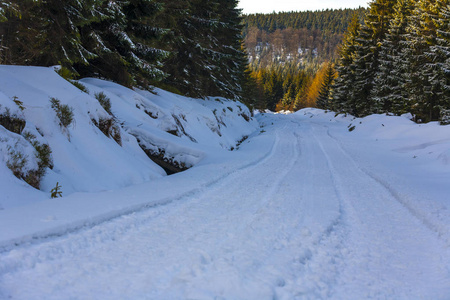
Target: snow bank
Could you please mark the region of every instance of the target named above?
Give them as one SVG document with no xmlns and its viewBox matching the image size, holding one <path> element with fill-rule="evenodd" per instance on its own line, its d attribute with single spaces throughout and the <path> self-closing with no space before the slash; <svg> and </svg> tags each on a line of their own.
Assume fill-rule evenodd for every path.
<svg viewBox="0 0 450 300">
<path fill-rule="evenodd" d="M 7 116 L 11 119 L 26 121 L 24 128 L 18 123 L 16 133 L 0 125 L 0 187 L 2 191 L 0 198 L 0 209 L 34 203 L 50 198 L 50 192 L 59 181 L 64 196 L 77 192 L 95 192 L 116 189 L 149 181 L 165 176 L 164 170 L 153 162 L 142 149 L 148 149 L 170 160 L 189 167 L 196 165 L 212 153 L 234 149 L 239 140 L 257 129 L 257 122 L 249 117 L 249 110 L 240 103 L 218 98 L 204 100 L 187 98 L 156 89 L 155 94 L 139 90 L 135 91 L 113 83 L 96 79 L 84 79 L 79 82 L 88 89 L 86 93 L 57 74 L 52 68 L 13 66 L 0 66 L 0 116 Z M 46 145 L 51 149 L 50 162 L 40 182 L 40 191 L 31 187 L 22 180 L 16 178 L 8 167 L 14 161 L 25 177 L 43 165 L 33 144 Z M 111 104 L 110 111 L 97 100 L 101 92 Z M 61 115 L 68 123 L 70 111 L 74 118 L 68 125 L 61 120 Z"/>
<path fill-rule="evenodd" d="M 450 125 L 441 125 L 437 122 L 432 122 L 424 124 L 418 124 L 412 121 L 412 117 L 409 113 L 401 116 L 393 116 L 382 114 L 376 114 L 361 118 L 356 118 L 350 115 L 345 115 L 341 114 L 336 116 L 334 112 L 329 112 L 318 109 L 307 108 L 296 112 L 297 116 L 312 118 L 331 122 L 344 123 L 346 126 L 339 127 L 339 134 L 352 139 L 356 139 L 361 143 L 375 141 L 382 147 L 390 151 L 401 154 L 400 157 L 405 157 L 417 159 L 423 164 L 434 165 L 449 165 L 450 161 Z"/>
</svg>

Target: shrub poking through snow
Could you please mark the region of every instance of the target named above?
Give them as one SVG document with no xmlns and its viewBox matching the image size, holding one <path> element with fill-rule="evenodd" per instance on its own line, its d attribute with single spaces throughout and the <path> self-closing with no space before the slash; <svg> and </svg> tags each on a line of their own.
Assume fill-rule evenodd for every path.
<svg viewBox="0 0 450 300">
<path fill-rule="evenodd" d="M 62 197 L 62 191 L 60 190 L 62 186 L 59 185 L 59 182 L 57 182 L 55 187 L 51 190 L 51 198 L 55 198 Z"/>
<path fill-rule="evenodd" d="M 116 120 L 115 119 L 111 117 L 112 118 L 100 118 L 98 122 L 94 119 L 92 119 L 93 124 L 98 128 L 108 137 L 112 138 L 118 145 L 122 146 L 121 134 L 120 133 L 120 128 L 117 124 Z"/>
<path fill-rule="evenodd" d="M 73 122 L 74 113 L 73 112 L 73 108 L 72 108 L 65 104 L 61 104 L 59 99 L 54 98 L 52 97 L 50 98 L 51 106 L 54 110 L 55 111 L 60 122 L 59 123 L 60 126 L 66 128 Z"/>
<path fill-rule="evenodd" d="M 22 135 L 27 142 L 19 139 L 16 140 L 15 144 L 11 144 L 7 146 L 7 154 L 8 158 L 6 162 L 7 166 L 17 178 L 22 179 L 30 185 L 39 190 L 41 180 L 48 168 L 53 168 L 53 163 L 51 155 L 52 152 L 49 145 L 38 142 L 35 136 L 26 130 Z M 29 150 L 26 150 L 31 143 L 34 149 L 34 158 L 29 159 L 32 154 Z M 6 139 L 2 142 L 8 142 Z M 27 153 L 25 155 L 23 151 Z"/>
<path fill-rule="evenodd" d="M 89 90 L 85 87 L 87 86 L 85 86 L 79 82 L 74 80 L 69 80 L 70 84 L 71 82 L 72 84 L 83 92 L 88 94 L 89 92 Z"/>
<path fill-rule="evenodd" d="M 37 141 L 35 136 L 27 131 L 22 134 L 22 137 L 15 135 L 11 135 L 11 137 L 2 139 L 0 141 L 1 142 L 6 144 L 6 165 L 12 172 L 14 176 L 25 181 L 34 188 L 39 189 L 42 177 L 45 175 L 47 168 L 53 168 L 53 163 L 51 155 L 52 151 L 48 145 Z"/>
<path fill-rule="evenodd" d="M 21 111 L 22 111 L 26 108 L 23 106 L 23 102 L 17 99 L 19 98 L 16 96 L 13 97 L 13 102 L 18 106 Z"/>
<path fill-rule="evenodd" d="M 98 92 L 100 93 L 95 93 L 95 97 L 103 108 L 104 108 L 106 112 L 107 112 L 111 115 L 112 114 L 111 109 L 111 105 L 110 98 L 109 98 L 102 92 Z"/>
<path fill-rule="evenodd" d="M 26 155 L 25 155 L 21 152 L 16 150 L 10 146 L 8 146 L 8 154 L 9 158 L 6 163 L 7 166 L 13 173 L 17 178 L 25 178 L 25 175 L 26 171 L 24 170 L 28 160 Z"/>
<path fill-rule="evenodd" d="M 58 66 L 55 70 L 60 76 L 69 81 L 75 77 L 74 73 L 70 70 L 69 69 L 62 66 Z"/>
<path fill-rule="evenodd" d="M 25 127 L 26 122 L 23 118 L 13 113 L 11 113 L 11 110 L 7 107 L 3 108 L 5 109 L 3 110 L 0 104 L 0 125 L 4 127 L 6 129 L 12 132 L 19 134 L 22 132 Z"/>
<path fill-rule="evenodd" d="M 68 68 L 62 67 L 58 67 L 56 70 L 57 73 L 62 77 L 79 89 L 84 92 L 87 93 L 89 93 L 88 89 L 82 84 L 74 79 L 76 75 L 70 70 Z"/>
<path fill-rule="evenodd" d="M 36 136 L 31 133 L 27 131 L 22 134 L 22 136 L 34 147 L 35 151 L 35 157 L 37 158 L 38 162 L 38 170 L 42 177 L 45 173 L 46 168 L 54 169 L 53 168 L 52 151 L 49 145 L 44 143 L 41 143 L 36 140 Z"/>
<path fill-rule="evenodd" d="M 250 118 L 247 114 L 243 113 L 241 113 L 238 115 L 243 117 L 245 121 L 250 122 Z"/>
</svg>

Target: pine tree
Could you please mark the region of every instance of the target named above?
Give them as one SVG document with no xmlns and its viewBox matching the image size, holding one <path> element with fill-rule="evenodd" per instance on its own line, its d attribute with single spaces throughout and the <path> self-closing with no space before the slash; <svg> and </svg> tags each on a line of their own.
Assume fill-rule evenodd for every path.
<svg viewBox="0 0 450 300">
<path fill-rule="evenodd" d="M 155 26 L 155 20 L 163 6 L 152 0 L 138 0 L 128 1 L 120 0 L 118 1 L 105 1 L 99 8 L 102 18 L 83 28 L 82 33 L 82 41 L 96 56 L 85 66 L 78 64 L 74 67 L 84 76 L 95 76 L 107 78 L 124 85 L 129 86 L 139 85 L 144 88 L 148 88 L 150 84 L 160 81 L 165 75 L 161 68 L 161 62 L 168 56 L 166 52 L 155 46 L 160 38 L 165 34 L 164 30 Z"/>
<path fill-rule="evenodd" d="M 253 76 L 256 82 L 256 87 L 257 87 L 255 108 L 259 110 L 264 110 L 266 109 L 268 105 L 268 101 L 266 95 L 264 91 L 264 85 L 266 74 L 266 70 L 264 69 L 259 69 L 257 72 L 253 71 Z"/>
<path fill-rule="evenodd" d="M 357 46 L 356 57 L 353 63 L 355 74 L 355 80 L 351 90 L 350 105 L 352 112 L 355 116 L 362 116 L 377 112 L 377 107 L 372 96 L 375 77 L 379 69 L 379 59 L 380 47 L 389 29 L 389 22 L 394 12 L 394 7 L 397 0 L 375 0 L 370 3 L 370 7 L 365 19 L 365 24 L 361 27 L 357 40 L 359 45 Z"/>
<path fill-rule="evenodd" d="M 333 63 L 329 62 L 326 66 L 325 74 L 320 88 L 318 97 L 316 102 L 316 106 L 319 108 L 324 109 L 330 109 L 331 107 L 330 102 L 329 104 L 331 94 L 331 90 L 336 74 Z"/>
<path fill-rule="evenodd" d="M 10 1 L 0 0 L 0 64 L 8 63 L 8 55 L 11 51 L 10 50 L 11 41 L 9 39 L 13 38 L 14 33 L 12 33 L 21 17 L 21 13 L 20 8 L 18 4 Z M 14 24 L 12 20 L 16 20 L 16 24 Z"/>
<path fill-rule="evenodd" d="M 8 0 L 0 0 L 0 23 L 2 22 L 6 22 L 10 16 L 19 16 L 20 18 L 20 9 L 17 3 Z"/>
<path fill-rule="evenodd" d="M 372 95 L 378 112 L 392 112 L 396 114 L 401 114 L 409 111 L 409 100 L 404 90 L 404 86 L 406 79 L 404 75 L 405 71 L 403 61 L 401 54 L 402 49 L 405 45 L 406 38 L 405 36 L 408 23 L 408 19 L 412 12 L 413 4 L 413 0 L 398 0 L 395 10 L 394 16 L 387 34 L 381 45 L 379 60 L 380 62 L 379 70 L 376 74 L 374 87 Z"/>
<path fill-rule="evenodd" d="M 132 42 L 132 47 L 127 54 L 127 60 L 130 64 L 129 70 L 138 84 L 146 88 L 153 82 L 162 80 L 166 75 L 161 69 L 161 61 L 167 57 L 168 53 L 158 48 L 157 43 L 166 32 L 166 31 L 154 25 L 159 12 L 162 10 L 162 5 L 154 0 L 128 0 L 123 8 L 124 13 L 127 21 L 126 26 L 126 32 Z"/>
<path fill-rule="evenodd" d="M 15 13 L 10 13 L 8 18 L 3 25 L 2 44 L 4 50 L 3 62 L 9 64 L 41 65 L 46 66 L 60 64 L 70 69 L 72 64 L 77 62 L 84 63 L 93 56 L 81 43 L 79 29 L 94 21 L 98 17 L 96 8 L 100 0 L 87 0 L 83 1 L 71 0 L 66 1 L 50 0 L 35 1 L 25 0 L 15 3 Z"/>
<path fill-rule="evenodd" d="M 294 82 L 294 76 L 292 72 L 288 72 L 284 77 L 283 84 L 282 83 L 283 89 L 283 97 L 279 106 L 281 110 L 289 110 L 293 105 L 294 99 L 295 101 L 296 92 L 296 88 Z M 278 108 L 277 106 L 277 110 L 279 110 Z"/>
<path fill-rule="evenodd" d="M 252 111 L 257 108 L 258 102 L 260 96 L 258 92 L 259 89 L 256 76 L 251 69 L 250 66 L 246 66 L 243 74 L 243 78 L 241 83 L 242 89 L 242 102 Z"/>
<path fill-rule="evenodd" d="M 305 80 L 299 88 L 297 92 L 294 104 L 294 111 L 297 111 L 303 108 L 308 107 L 307 100 L 307 95 L 309 84 L 310 86 L 311 79 L 307 79 L 309 80 Z"/>
<path fill-rule="evenodd" d="M 164 17 L 161 21 L 171 31 L 165 40 L 167 48 L 171 51 L 171 56 L 165 64 L 164 69 L 169 75 L 163 82 L 163 86 L 169 86 L 183 94 L 196 97 L 215 96 L 222 96 L 240 100 L 243 92 L 242 84 L 245 79 L 244 75 L 247 63 L 246 53 L 242 49 L 242 30 L 240 10 L 236 8 L 237 0 L 218 0 L 214 1 L 200 0 L 181 1 L 163 0 L 165 8 Z"/>
<path fill-rule="evenodd" d="M 131 60 L 128 55 L 132 53 L 134 44 L 126 32 L 127 26 L 127 18 L 123 11 L 126 2 L 121 0 L 115 1 L 106 1 L 99 7 L 102 17 L 88 26 L 82 27 L 81 32 L 82 43 L 92 52 L 96 54 L 95 58 L 90 59 L 88 65 L 79 64 L 75 64 L 75 68 L 82 77 L 97 77 L 110 79 L 120 84 L 127 86 L 133 86 L 135 82 L 133 74 L 131 74 L 129 68 Z"/>
<path fill-rule="evenodd" d="M 224 65 L 227 66 L 226 69 L 222 69 L 222 78 L 230 86 L 227 90 L 222 88 L 221 94 L 235 99 L 241 99 L 242 90 L 241 83 L 243 79 L 242 75 L 248 65 L 247 53 L 243 49 L 243 39 L 242 32 L 243 28 L 242 21 L 241 10 L 237 8 L 238 4 L 238 0 L 226 0 L 226 5 L 222 8 L 225 8 L 221 14 L 221 21 L 226 25 L 221 27 L 222 52 L 225 54 Z M 222 9 L 221 5 L 219 9 Z"/>
<path fill-rule="evenodd" d="M 272 111 L 275 111 L 277 103 L 282 100 L 283 96 L 283 81 L 280 73 L 273 69 L 269 72 L 268 79 L 264 85 L 264 91 L 267 98 L 267 108 Z"/>
<path fill-rule="evenodd" d="M 164 65 L 163 70 L 169 75 L 163 82 L 163 84 L 171 87 L 179 92 L 179 93 L 194 97 L 203 97 L 208 96 L 211 82 L 211 75 L 215 70 L 214 60 L 218 58 L 213 51 L 218 42 L 214 34 L 219 25 L 219 17 L 217 13 L 217 8 L 218 4 L 216 1 L 198 0 L 183 1 L 163 0 L 165 8 L 165 12 L 160 21 L 164 23 L 170 31 L 165 40 L 167 47 L 171 52 L 171 55 Z"/>
<path fill-rule="evenodd" d="M 217 0 L 218 5 L 216 6 L 218 23 L 213 30 L 213 34 L 215 41 L 211 49 L 207 50 L 209 57 L 214 59 L 210 62 L 211 68 L 211 73 L 207 85 L 209 87 L 208 95 L 215 95 L 222 96 L 234 99 L 240 99 L 242 92 L 241 84 L 243 79 L 243 74 L 247 64 L 247 57 L 244 51 L 242 51 L 242 19 L 240 14 L 240 10 L 236 8 L 238 3 L 238 0 Z"/>
<path fill-rule="evenodd" d="M 46 66 L 60 64 L 65 67 L 71 69 L 74 63 L 87 64 L 89 59 L 95 57 L 95 54 L 87 50 L 81 42 L 80 33 L 80 28 L 88 25 L 97 19 L 101 13 L 96 9 L 100 6 L 101 0 L 87 0 L 83 1 L 73 0 L 64 1 L 54 0 L 44 0 L 31 5 L 30 14 L 26 16 L 31 24 L 35 24 L 38 33 L 32 43 L 26 50 L 31 56 L 29 63 L 33 64 Z M 26 30 L 24 28 L 19 31 L 26 34 Z M 30 54 L 39 53 L 36 56 Z"/>
<path fill-rule="evenodd" d="M 354 62 L 356 54 L 356 50 L 358 45 L 357 38 L 359 34 L 360 26 L 359 20 L 356 14 L 352 18 L 348 30 L 344 36 L 339 53 L 339 59 L 336 68 L 338 75 L 334 83 L 331 94 L 332 100 L 331 109 L 337 112 L 353 113 L 349 105 L 351 99 L 350 96 L 350 92 L 355 79 L 354 72 L 352 66 Z"/>
<path fill-rule="evenodd" d="M 436 45 L 436 40 L 437 36 L 435 20 L 437 17 L 436 7 L 433 0 L 419 0 L 416 4 L 407 29 L 407 36 L 406 46 L 401 53 L 405 61 L 406 79 L 405 88 L 412 103 L 412 112 L 416 117 L 416 121 L 425 121 L 438 120 L 440 113 L 440 95 L 442 92 L 439 82 L 435 80 L 436 76 L 435 72 L 432 67 L 432 63 L 435 58 L 435 54 L 431 50 L 431 46 Z"/>
<path fill-rule="evenodd" d="M 434 79 L 439 86 L 442 93 L 439 94 L 440 123 L 444 125 L 450 124 L 450 2 L 447 0 L 436 0 L 437 16 L 435 20 L 437 36 L 436 45 L 431 46 L 430 50 L 431 50 L 430 56 L 434 58 L 433 63 L 429 66 L 435 73 Z"/>
</svg>

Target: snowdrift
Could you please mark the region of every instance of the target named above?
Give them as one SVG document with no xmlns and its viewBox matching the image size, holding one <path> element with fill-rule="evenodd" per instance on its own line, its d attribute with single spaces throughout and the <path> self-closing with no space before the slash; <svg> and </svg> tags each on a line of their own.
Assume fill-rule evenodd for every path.
<svg viewBox="0 0 450 300">
<path fill-rule="evenodd" d="M 148 155 L 153 155 L 161 160 L 186 169 L 203 161 L 210 155 L 234 149 L 239 141 L 256 130 L 258 125 L 243 104 L 222 98 L 193 99 L 176 95 L 157 89 L 153 92 L 134 90 L 103 80 L 89 78 L 76 82 L 67 81 L 58 75 L 53 68 L 13 66 L 0 66 L 0 188 L 2 192 L 0 198 L 0 210 L 36 202 L 50 198 L 50 192 L 59 182 L 64 196 L 77 192 L 96 192 L 120 188 L 157 179 L 166 175 L 163 169 L 151 160 Z"/>
</svg>

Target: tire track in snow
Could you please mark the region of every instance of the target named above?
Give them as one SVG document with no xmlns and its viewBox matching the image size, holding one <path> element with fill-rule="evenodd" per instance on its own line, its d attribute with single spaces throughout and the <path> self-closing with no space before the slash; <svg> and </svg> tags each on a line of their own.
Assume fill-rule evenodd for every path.
<svg viewBox="0 0 450 300">
<path fill-rule="evenodd" d="M 49 261 L 56 261 L 62 259 L 67 256 L 77 256 L 85 253 L 80 249 L 92 249 L 105 243 L 111 243 L 139 227 L 143 227 L 152 222 L 159 217 L 163 216 L 182 206 L 186 205 L 191 200 L 204 194 L 205 189 L 200 189 L 181 198 L 167 203 L 127 214 L 95 226 L 87 228 L 66 234 L 60 237 L 54 237 L 43 240 L 38 243 L 29 244 L 24 247 L 19 247 L 12 251 L 1 260 L 0 267 L 0 274 L 8 273 L 10 274 L 30 269 L 34 269 L 39 266 Z M 227 185 L 226 182 L 232 182 L 234 178 L 249 176 L 253 171 L 271 160 L 274 156 L 278 148 L 280 137 L 277 131 L 276 136 L 271 149 L 262 159 L 249 163 L 245 166 L 230 173 L 218 180 L 208 186 L 208 191 L 214 191 Z M 270 200 L 269 195 L 273 195 L 286 173 L 294 166 L 292 161 L 283 174 L 277 174 L 277 178 L 270 188 L 270 192 L 266 196 L 266 200 Z"/>
<path fill-rule="evenodd" d="M 332 192 L 335 196 L 337 204 L 337 214 L 327 221 L 326 225 L 323 230 L 315 232 L 315 236 L 311 236 L 307 231 L 302 230 L 301 237 L 309 242 L 303 241 L 303 247 L 300 254 L 293 262 L 297 279 L 292 284 L 289 293 L 280 293 L 279 299 L 321 299 L 328 298 L 331 294 L 333 288 L 339 276 L 340 270 L 345 263 L 344 253 L 346 253 L 345 241 L 348 234 L 343 222 L 344 216 L 341 192 L 338 188 L 335 171 L 327 154 L 324 150 L 322 145 L 315 135 L 311 127 L 307 124 L 291 121 L 296 125 L 308 129 L 303 131 L 308 137 L 308 145 L 304 145 L 311 148 L 308 153 L 306 165 L 302 168 L 306 178 L 310 177 L 312 172 L 318 167 L 322 169 L 322 165 L 317 166 L 317 162 L 324 158 L 325 163 L 325 167 L 319 175 L 316 174 L 311 181 L 307 180 L 303 184 L 310 187 L 318 186 L 314 180 L 323 180 L 329 176 L 330 183 L 332 184 Z M 307 193 L 303 195 L 306 201 L 312 202 L 314 193 L 319 191 L 309 188 Z M 332 198 L 330 194 L 327 196 Z"/>
<path fill-rule="evenodd" d="M 448 270 L 445 265 L 449 258 L 442 242 L 424 226 L 422 221 L 415 216 L 401 204 L 392 192 L 374 178 L 368 174 L 343 150 L 335 139 L 328 135 L 320 125 L 312 124 L 315 137 L 321 128 L 321 139 L 317 138 L 330 163 L 343 203 L 344 216 L 349 235 L 347 243 L 350 251 L 346 257 L 346 266 L 333 294 L 333 297 L 344 297 L 346 291 L 351 290 L 361 298 L 426 298 L 445 299 L 444 295 L 448 295 L 449 290 L 443 290 L 440 281 L 444 280 L 448 281 Z M 436 290 L 433 295 L 422 294 L 424 290 L 429 293 L 429 286 L 436 286 Z M 416 236 L 404 235 L 411 232 L 415 232 Z M 386 266 L 383 262 L 389 262 L 392 266 Z M 420 265 L 416 260 L 420 256 Z"/>
<path fill-rule="evenodd" d="M 218 269 L 226 270 L 227 276 L 231 280 L 238 278 L 240 283 L 236 282 L 234 288 L 241 291 L 246 299 L 266 299 L 262 296 L 253 296 L 261 290 L 272 295 L 269 286 L 279 286 L 284 280 L 262 261 L 272 261 L 269 257 L 273 256 L 272 243 L 268 244 L 260 238 L 269 233 L 261 231 L 267 223 L 267 212 L 273 203 L 273 198 L 281 188 L 283 182 L 294 167 L 301 153 L 298 146 L 298 140 L 294 139 L 295 143 L 289 147 L 293 155 L 287 154 L 285 150 L 283 157 L 291 158 L 286 166 L 280 165 L 282 172 L 276 172 L 276 175 L 264 189 L 262 198 L 256 198 L 250 201 L 251 206 L 246 205 L 239 210 L 247 211 L 248 218 L 241 219 L 232 231 L 232 233 L 215 245 L 215 251 L 200 254 L 203 267 L 193 267 L 196 271 L 196 277 L 200 277 L 198 286 L 194 283 L 195 288 L 190 287 L 191 292 L 199 298 L 206 297 L 191 290 L 202 290 L 202 281 L 214 281 Z M 252 170 L 246 169 L 246 174 L 239 172 L 225 180 L 211 190 L 206 194 L 217 194 L 235 181 L 241 181 L 240 179 L 247 176 L 256 176 L 251 172 L 261 173 L 257 168 L 267 169 L 264 165 L 259 165 Z M 261 279 L 266 282 L 261 285 L 257 279 L 259 273 L 274 273 L 272 282 L 267 282 L 267 279 Z M 252 258 L 246 253 L 242 253 L 242 248 L 251 253 L 258 253 L 266 258 L 256 257 Z M 279 244 L 281 236 L 276 236 L 273 244 Z M 259 286 L 251 290 L 242 285 L 243 281 L 250 287 Z M 249 279 L 247 274 L 254 274 L 254 278 Z M 283 140 L 289 139 L 284 132 Z M 163 299 L 168 295 L 163 295 L 157 299 Z M 266 164 L 273 163 L 267 159 Z M 281 131 L 287 130 L 286 125 Z M 275 299 L 274 295 L 268 298 Z M 234 198 L 232 202 L 238 200 Z M 275 225 L 270 222 L 270 226 Z M 230 298 L 235 299 L 235 295 Z"/>
<path fill-rule="evenodd" d="M 221 185 L 226 179 L 240 173 L 249 173 L 254 169 L 270 160 L 274 155 L 280 140 L 279 133 L 277 132 L 270 150 L 263 156 L 228 172 L 215 179 L 210 181 L 198 188 L 196 188 L 178 195 L 169 197 L 137 208 L 133 208 L 120 214 L 93 222 L 87 222 L 80 226 L 75 226 L 71 228 L 65 228 L 63 232 L 54 233 L 41 237 L 30 237 L 30 240 L 14 243 L 14 246 L 0 248 L 0 256 L 4 254 L 7 255 L 12 252 L 14 257 L 18 251 L 14 250 L 23 247 L 29 248 L 43 244 L 47 245 L 62 239 L 89 231 L 109 222 L 117 221 L 120 223 L 119 227 L 111 228 L 111 232 L 107 234 L 103 234 L 101 230 L 98 231 L 98 238 L 94 238 L 95 234 L 91 235 L 91 239 L 80 242 L 79 247 L 91 247 L 93 239 L 95 244 L 116 239 L 118 235 L 123 235 L 137 226 L 143 226 L 161 214 L 170 211 L 165 206 L 173 205 L 177 202 L 181 203 L 193 198 L 197 195 L 203 193 L 206 189 L 210 189 L 217 185 Z M 24 256 L 18 256 L 17 259 L 9 260 L 0 260 L 0 276 L 6 272 L 14 272 L 24 268 L 34 267 L 34 263 L 40 261 L 40 257 L 44 257 L 49 260 L 56 259 L 70 251 L 61 242 L 61 248 L 53 246 L 44 251 L 45 246 L 36 253 L 29 252 Z M 139 221 L 137 216 L 148 214 Z"/>
<path fill-rule="evenodd" d="M 391 185 L 379 176 L 368 170 L 357 163 L 342 146 L 338 140 L 330 134 L 328 127 L 327 130 L 327 134 L 330 138 L 334 140 L 336 145 L 345 156 L 352 162 L 353 166 L 370 177 L 376 182 L 383 187 L 392 195 L 393 199 L 397 200 L 403 207 L 409 211 L 411 215 L 415 217 L 419 220 L 431 231 L 449 247 L 450 247 L 450 233 L 446 227 L 441 224 L 436 224 L 433 220 L 429 218 L 423 213 L 413 207 L 410 200 L 408 200 L 408 196 L 403 194 L 398 191 Z"/>
<path fill-rule="evenodd" d="M 75 233 L 81 230 L 85 230 L 126 215 L 138 213 L 142 211 L 170 204 L 174 202 L 183 200 L 203 191 L 204 189 L 209 188 L 224 179 L 236 172 L 257 166 L 268 160 L 273 156 L 275 147 L 279 142 L 279 135 L 277 133 L 269 151 L 268 151 L 262 156 L 247 163 L 241 165 L 236 168 L 226 172 L 204 183 L 200 186 L 180 193 L 176 195 L 157 200 L 154 200 L 149 203 L 132 206 L 120 210 L 120 211 L 108 212 L 104 215 L 98 216 L 93 219 L 92 218 L 80 220 L 70 224 L 64 224 L 49 230 L 45 230 L 45 233 L 36 232 L 27 236 L 23 236 L 18 239 L 2 242 L 0 244 L 0 254 L 7 252 L 22 245 L 38 244 L 47 240 L 58 238 L 70 233 Z"/>
</svg>

